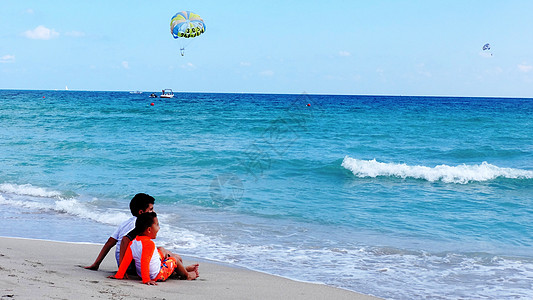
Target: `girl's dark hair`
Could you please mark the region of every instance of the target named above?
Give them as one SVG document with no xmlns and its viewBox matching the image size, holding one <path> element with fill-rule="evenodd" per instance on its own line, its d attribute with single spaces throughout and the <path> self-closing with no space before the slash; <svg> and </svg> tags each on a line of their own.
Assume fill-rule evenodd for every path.
<svg viewBox="0 0 533 300">
<path fill-rule="evenodd" d="M 154 204 L 155 200 L 153 197 L 147 194 L 143 193 L 139 193 L 134 196 L 130 202 L 130 210 L 133 216 L 138 216 L 139 209 L 140 210 L 146 210 L 149 206 L 149 204 Z"/>
<path fill-rule="evenodd" d="M 147 213 L 143 213 L 137 217 L 137 219 L 135 223 L 135 227 L 134 231 L 136 236 L 143 233 L 145 230 L 153 225 L 157 216 L 158 215 L 154 212 L 149 212 Z"/>
</svg>

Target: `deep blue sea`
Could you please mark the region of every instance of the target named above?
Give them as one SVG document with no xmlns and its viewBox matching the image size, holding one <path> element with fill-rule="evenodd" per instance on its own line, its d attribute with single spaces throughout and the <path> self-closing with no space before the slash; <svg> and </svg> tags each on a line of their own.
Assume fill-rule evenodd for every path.
<svg viewBox="0 0 533 300">
<path fill-rule="evenodd" d="M 104 243 L 119 223 L 129 217 L 128 202 L 139 191 L 156 197 L 155 209 L 160 217 L 161 229 L 156 243 L 181 254 L 225 262 L 302 281 L 316 282 L 392 299 L 533 299 L 533 99 L 361 96 L 177 93 L 175 99 L 149 99 L 150 92 L 131 94 L 127 92 L 36 91 L 0 90 L 0 235 L 77 242 Z"/>
</svg>

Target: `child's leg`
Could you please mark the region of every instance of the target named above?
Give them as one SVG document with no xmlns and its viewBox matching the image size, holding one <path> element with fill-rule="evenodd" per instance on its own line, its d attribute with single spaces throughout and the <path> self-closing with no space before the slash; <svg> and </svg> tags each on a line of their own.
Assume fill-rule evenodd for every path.
<svg viewBox="0 0 533 300">
<path fill-rule="evenodd" d="M 176 267 L 174 273 L 185 279 L 190 280 L 196 279 L 200 275 L 198 270 L 199 264 L 193 264 L 185 267 L 183 264 L 182 258 L 178 255 L 162 247 L 158 247 L 158 250 L 163 259 L 172 258 L 176 259 Z"/>
<path fill-rule="evenodd" d="M 198 268 L 198 264 L 185 267 L 181 261 L 177 261 L 177 265 L 175 271 L 180 277 L 180 279 L 194 280 L 195 279 L 199 276 Z"/>
<path fill-rule="evenodd" d="M 163 256 L 164 258 L 173 257 L 178 261 L 181 261 L 182 263 L 182 258 L 178 255 L 162 247 L 158 247 L 158 249 Z"/>
</svg>

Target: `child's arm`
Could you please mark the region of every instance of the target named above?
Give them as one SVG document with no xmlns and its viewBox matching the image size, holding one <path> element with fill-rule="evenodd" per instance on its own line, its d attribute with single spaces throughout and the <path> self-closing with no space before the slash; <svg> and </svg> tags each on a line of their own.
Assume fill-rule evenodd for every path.
<svg viewBox="0 0 533 300">
<path fill-rule="evenodd" d="M 141 257 L 141 272 L 142 282 L 151 285 L 157 285 L 157 283 L 150 278 L 150 262 L 152 257 L 154 253 L 154 251 L 157 251 L 154 242 L 150 240 L 151 241 L 143 242 L 142 246 L 143 246 Z"/>
<path fill-rule="evenodd" d="M 94 263 L 90 266 L 86 266 L 85 268 L 87 269 L 94 270 L 98 270 L 99 266 L 112 247 L 116 245 L 117 241 L 117 240 L 111 237 L 109 237 L 109 238 L 102 248 L 99 254 Z"/>
<path fill-rule="evenodd" d="M 119 265 L 122 261 L 126 251 L 129 247 L 129 242 L 130 244 L 131 240 L 127 235 L 122 238 L 120 246 L 119 261 Z"/>
</svg>

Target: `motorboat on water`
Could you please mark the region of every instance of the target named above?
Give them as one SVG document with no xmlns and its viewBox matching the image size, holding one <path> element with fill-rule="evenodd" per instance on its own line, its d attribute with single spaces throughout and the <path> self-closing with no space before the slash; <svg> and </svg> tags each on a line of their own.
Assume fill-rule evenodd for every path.
<svg viewBox="0 0 533 300">
<path fill-rule="evenodd" d="M 172 98 L 174 97 L 174 93 L 173 93 L 172 89 L 166 89 L 162 90 L 162 95 L 161 93 L 160 98 Z"/>
</svg>

